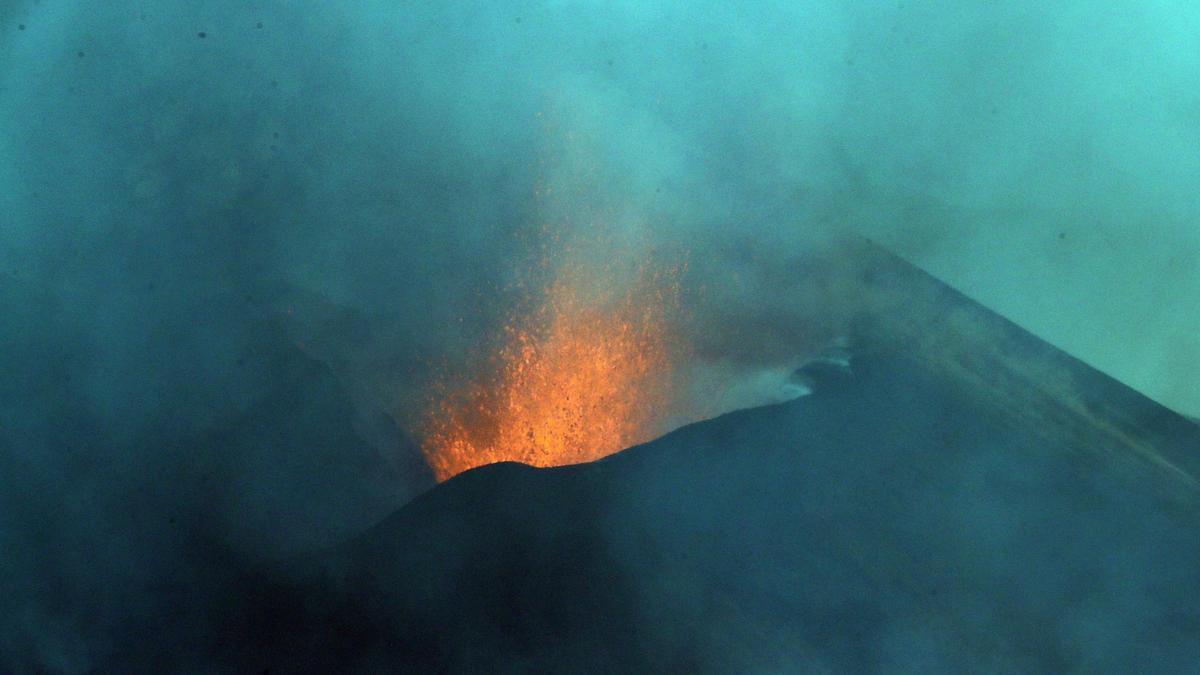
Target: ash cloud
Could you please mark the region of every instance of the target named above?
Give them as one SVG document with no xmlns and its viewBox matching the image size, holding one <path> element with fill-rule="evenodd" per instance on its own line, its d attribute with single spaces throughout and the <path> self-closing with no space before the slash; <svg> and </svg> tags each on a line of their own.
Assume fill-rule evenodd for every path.
<svg viewBox="0 0 1200 675">
<path fill-rule="evenodd" d="M 189 541 L 217 542 L 239 556 L 270 557 L 338 540 L 430 485 L 408 429 L 436 369 L 471 359 L 520 299 L 545 228 L 588 233 L 599 227 L 626 249 L 687 253 L 692 338 L 713 373 L 746 373 L 743 382 L 777 382 L 790 364 L 834 338 L 847 311 L 836 286 L 806 291 L 804 272 L 824 243 L 846 232 L 871 236 L 1074 354 L 1177 409 L 1196 415 L 1198 255 L 1200 94 L 1197 8 L 1186 2 L 961 3 L 932 1 L 877 4 L 765 2 L 746 9 L 675 2 L 359 3 L 40 1 L 0 7 L 0 428 L 0 548 L 8 552 L 0 591 L 17 609 L 0 620 L 0 652 L 56 672 L 83 672 L 115 646 L 99 625 L 125 615 L 129 601 L 108 588 L 143 590 L 190 573 Z"/>
</svg>

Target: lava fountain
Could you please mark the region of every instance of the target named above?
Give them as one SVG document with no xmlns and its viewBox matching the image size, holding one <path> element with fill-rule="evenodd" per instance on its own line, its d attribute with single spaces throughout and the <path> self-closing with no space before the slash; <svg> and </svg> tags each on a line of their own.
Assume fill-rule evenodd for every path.
<svg viewBox="0 0 1200 675">
<path fill-rule="evenodd" d="M 500 461 L 514 461 L 544 467 L 593 461 L 663 433 L 670 413 L 676 366 L 683 357 L 675 319 L 679 306 L 679 268 L 652 269 L 648 263 L 620 285 L 577 258 L 561 266 L 527 313 L 509 318 L 499 347 L 484 368 L 486 374 L 452 390 L 443 386 L 427 417 L 423 451 L 439 482 L 471 468 Z"/>
</svg>

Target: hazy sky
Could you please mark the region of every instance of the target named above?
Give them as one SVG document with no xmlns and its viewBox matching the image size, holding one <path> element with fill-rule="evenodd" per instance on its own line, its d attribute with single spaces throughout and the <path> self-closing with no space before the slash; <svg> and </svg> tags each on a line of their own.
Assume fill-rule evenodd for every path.
<svg viewBox="0 0 1200 675">
<path fill-rule="evenodd" d="M 88 294 L 106 261 L 125 260 L 127 277 L 149 277 L 172 245 L 216 284 L 214 264 L 245 283 L 281 278 L 361 309 L 382 313 L 427 312 L 432 333 L 447 327 L 476 288 L 508 278 L 514 234 L 552 220 L 580 228 L 596 223 L 702 256 L 749 246 L 751 266 L 791 257 L 820 231 L 856 231 L 872 236 L 1063 348 L 1180 410 L 1200 413 L 1200 355 L 1191 300 L 1199 282 L 1196 180 L 1200 171 L 1200 96 L 1192 85 L 1200 74 L 1199 10 L 1190 2 L 903 3 L 763 2 L 740 8 L 673 2 L 370 3 L 75 3 L 46 1 L 8 9 L 3 43 L 4 265 L 27 280 L 46 275 L 59 290 Z M 126 295 L 97 298 L 116 313 L 105 320 L 122 336 Z M 78 248 L 87 249 L 90 263 L 70 266 Z M 535 198 L 539 185 L 565 197 Z M 212 223 L 213 219 L 241 219 L 241 227 Z M 206 219 L 212 232 L 190 235 Z"/>
</svg>

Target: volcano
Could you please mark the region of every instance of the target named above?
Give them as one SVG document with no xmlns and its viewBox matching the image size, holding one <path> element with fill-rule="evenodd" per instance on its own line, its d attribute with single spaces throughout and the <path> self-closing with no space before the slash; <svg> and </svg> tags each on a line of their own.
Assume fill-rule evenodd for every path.
<svg viewBox="0 0 1200 675">
<path fill-rule="evenodd" d="M 853 270 L 864 307 L 847 329 L 849 368 L 815 362 L 798 375 L 814 391 L 787 403 L 742 410 L 691 425 L 596 462 L 547 469 L 506 462 L 475 468 L 438 485 L 350 541 L 272 566 L 231 567 L 212 588 L 182 591 L 178 603 L 205 607 L 179 615 L 216 617 L 217 635 L 194 640 L 191 657 L 211 668 L 244 672 L 1195 672 L 1200 651 L 1200 427 L 1074 359 L 887 252 L 861 244 Z M 178 665 L 171 641 L 151 634 L 113 668 Z"/>
</svg>

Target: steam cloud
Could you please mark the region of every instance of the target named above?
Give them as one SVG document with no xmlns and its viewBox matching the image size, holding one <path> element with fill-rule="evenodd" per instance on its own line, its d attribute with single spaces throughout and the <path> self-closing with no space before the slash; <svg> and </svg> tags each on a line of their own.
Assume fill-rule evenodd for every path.
<svg viewBox="0 0 1200 675">
<path fill-rule="evenodd" d="M 822 244 L 845 232 L 873 237 L 1065 349 L 1180 411 L 1200 415 L 1200 315 L 1193 308 L 1200 291 L 1200 91 L 1200 11 L 1194 2 L 961 2 L 700 4 L 684 2 L 162 2 L 41 0 L 0 7 L 0 521 L 0 653 L 59 672 L 82 672 L 118 645 L 102 629 L 152 600 L 152 588 L 188 577 L 195 540 L 216 541 L 238 556 L 275 556 L 338 540 L 401 504 L 432 482 L 406 429 L 437 369 L 469 359 L 520 299 L 544 231 L 604 231 L 624 248 L 688 258 L 684 288 L 706 377 L 736 378 L 730 406 L 783 396 L 789 364 L 837 336 L 840 297 L 804 290 L 803 273 Z M 338 434 L 311 440 L 342 419 L 365 444 L 338 450 Z"/>
</svg>

